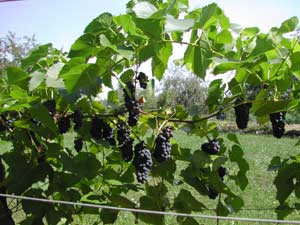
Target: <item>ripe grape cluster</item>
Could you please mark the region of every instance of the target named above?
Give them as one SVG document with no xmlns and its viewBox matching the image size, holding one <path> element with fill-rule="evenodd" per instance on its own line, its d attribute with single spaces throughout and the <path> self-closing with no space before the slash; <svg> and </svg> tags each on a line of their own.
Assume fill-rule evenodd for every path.
<svg viewBox="0 0 300 225">
<path fill-rule="evenodd" d="M 220 146 L 218 141 L 214 139 L 212 140 L 210 140 L 210 141 L 203 144 L 201 146 L 202 151 L 203 151 L 209 154 L 210 155 L 214 155 L 218 154 L 220 150 Z"/>
<path fill-rule="evenodd" d="M 286 112 L 278 112 L 270 114 L 270 120 L 272 124 L 273 136 L 277 138 L 281 138 L 283 135 L 285 131 L 285 116 Z"/>
<path fill-rule="evenodd" d="M 116 144 L 115 140 L 114 133 L 113 129 L 111 128 L 109 124 L 104 122 L 103 125 L 103 130 L 102 128 L 103 132 L 102 130 L 103 134 L 103 138 L 111 144 L 109 145 L 115 146 Z"/>
<path fill-rule="evenodd" d="M 159 163 L 163 162 L 167 160 L 171 157 L 171 149 L 170 138 L 173 137 L 173 128 L 169 126 L 165 128 L 164 128 L 160 134 L 159 134 L 155 140 L 155 149 L 153 154 L 156 159 Z"/>
<path fill-rule="evenodd" d="M 74 124 L 74 129 L 76 130 L 80 129 L 81 125 L 82 127 L 83 121 L 83 116 L 82 112 L 78 109 L 76 110 L 75 110 L 72 116 Z"/>
<path fill-rule="evenodd" d="M 130 136 L 130 131 L 123 122 L 119 122 L 117 125 L 117 138 L 120 150 L 121 150 L 122 158 L 127 162 L 131 161 L 133 157 L 133 140 Z"/>
<path fill-rule="evenodd" d="M 147 88 L 147 84 L 149 80 L 148 81 L 148 76 L 144 73 L 143 72 L 139 72 L 138 76 L 137 77 L 137 81 L 138 79 L 141 88 L 145 89 Z"/>
<path fill-rule="evenodd" d="M 251 107 L 251 103 L 239 104 L 243 101 L 240 99 L 239 98 L 236 102 L 237 106 L 234 107 L 236 118 L 236 123 L 239 129 L 243 129 L 247 128 L 247 126 L 249 119 L 249 111 Z"/>
<path fill-rule="evenodd" d="M 74 140 L 74 147 L 77 152 L 80 152 L 82 150 L 83 144 L 83 139 L 80 137 Z"/>
<path fill-rule="evenodd" d="M 224 176 L 226 175 L 227 171 L 227 169 L 225 167 L 221 166 L 218 168 L 218 174 L 222 181 L 223 179 L 224 181 Z"/>
<path fill-rule="evenodd" d="M 137 100 L 136 101 L 135 92 L 135 87 L 131 81 L 126 83 L 127 89 L 125 88 L 123 89 L 125 102 L 125 105 L 129 113 L 128 119 L 128 123 L 130 126 L 134 126 L 137 124 L 141 111 L 141 107 Z"/>
<path fill-rule="evenodd" d="M 152 162 L 151 153 L 149 149 L 148 150 L 144 142 L 142 141 L 136 145 L 134 151 L 135 151 L 135 155 L 134 160 L 133 162 L 136 169 L 136 174 L 138 182 L 143 183 L 147 180 L 148 174 L 152 165 Z"/>
<path fill-rule="evenodd" d="M 46 100 L 48 101 L 43 102 L 43 104 L 47 109 L 50 115 L 50 116 L 54 116 L 56 112 L 56 101 L 52 99 L 50 100 Z"/>
<path fill-rule="evenodd" d="M 92 119 L 92 120 L 90 132 L 92 138 L 96 139 L 94 140 L 99 140 L 103 139 L 107 141 L 112 145 L 115 145 L 114 133 L 113 130 L 108 123 L 105 122 L 101 117 L 97 116 Z"/>
<path fill-rule="evenodd" d="M 208 186 L 208 197 L 211 199 L 216 199 L 216 198 L 218 195 L 219 194 L 218 191 L 213 188 L 214 187 Z"/>
<path fill-rule="evenodd" d="M 2 120 L 2 115 L 0 118 L 0 132 L 2 132 L 6 130 L 5 122 L 6 121 Z"/>
<path fill-rule="evenodd" d="M 58 128 L 60 133 L 62 134 L 66 133 L 69 129 L 71 125 L 70 117 L 67 115 L 62 115 L 58 118 L 57 122 Z"/>
</svg>

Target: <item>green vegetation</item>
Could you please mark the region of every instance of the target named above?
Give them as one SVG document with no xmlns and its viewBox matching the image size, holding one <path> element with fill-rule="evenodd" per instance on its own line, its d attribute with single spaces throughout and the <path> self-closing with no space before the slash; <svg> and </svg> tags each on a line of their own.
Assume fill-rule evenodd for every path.
<svg viewBox="0 0 300 225">
<path fill-rule="evenodd" d="M 283 138 L 279 140 L 275 139 L 271 136 L 265 135 L 244 135 L 242 134 L 237 136 L 242 145 L 247 147 L 244 148 L 245 158 L 249 163 L 250 169 L 247 174 L 250 181 L 251 181 L 243 193 L 237 189 L 236 191 L 240 193 L 245 203 L 244 209 L 237 213 L 232 214 L 231 216 L 251 218 L 276 219 L 276 214 L 273 209 L 277 208 L 276 194 L 276 190 L 273 184 L 273 181 L 277 173 L 268 169 L 270 162 L 272 158 L 279 155 L 283 158 L 287 158 L 293 155 L 299 155 L 300 152 L 299 147 L 294 146 L 297 141 L 296 139 L 287 138 Z M 193 135 L 188 137 L 181 131 L 176 131 L 173 139 L 183 148 L 189 148 L 193 151 L 196 151 L 205 140 Z M 75 215 L 75 221 L 71 224 L 77 224 L 88 225 L 98 221 L 101 225 L 98 215 L 85 215 L 80 219 Z M 132 213 L 126 212 L 120 212 L 120 215 L 116 223 L 117 225 L 130 224 L 134 224 L 135 218 Z M 198 194 L 195 190 L 191 189 L 184 184 L 181 185 L 185 186 L 200 202 L 207 202 L 207 207 L 214 210 L 215 202 L 218 200 L 210 200 L 206 197 Z M 172 185 L 169 191 L 171 199 L 180 191 L 181 186 Z M 300 220 L 300 212 L 295 211 L 285 219 L 291 220 Z M 212 220 L 199 220 L 199 224 L 217 224 Z M 204 210 L 201 212 L 197 212 L 200 214 L 215 215 L 215 212 L 210 210 Z M 166 224 L 174 224 L 176 219 L 173 217 L 167 217 Z M 227 163 L 229 164 L 225 164 L 227 168 L 231 168 L 228 175 L 234 171 L 235 164 Z M 224 221 L 220 221 L 220 224 L 234 224 L 234 225 L 247 223 Z M 235 188 L 235 185 L 225 176 L 225 182 L 229 182 L 230 187 Z M 24 216 L 24 214 L 20 213 L 16 214 L 17 220 L 20 221 Z M 133 199 L 137 199 L 136 195 L 133 194 L 128 198 Z M 184 163 L 178 162 L 179 166 L 184 167 Z M 144 224 L 140 219 L 138 224 Z M 292 202 L 296 200 L 294 195 Z M 271 148 L 270 146 L 276 146 Z"/>
<path fill-rule="evenodd" d="M 115 16 L 105 12 L 88 24 L 83 33 L 74 43 L 68 53 L 64 53 L 48 44 L 38 46 L 17 65 L 6 67 L 0 80 L 0 192 L 42 198 L 101 204 L 120 207 L 191 213 L 202 213 L 208 209 L 216 209 L 208 212 L 215 215 L 251 215 L 252 211 L 245 211 L 249 207 L 276 207 L 289 210 L 273 210 L 264 214 L 275 213 L 278 219 L 295 217 L 300 206 L 296 199 L 300 199 L 300 161 L 298 152 L 293 149 L 297 141 L 281 138 L 285 131 L 285 112 L 300 113 L 300 42 L 296 35 L 285 35 L 298 30 L 299 20 L 295 17 L 289 18 L 278 27 L 273 28 L 267 33 L 262 33 L 255 27 L 235 29 L 221 8 L 215 3 L 190 11 L 188 0 L 157 0 L 139 1 L 131 0 L 127 5 L 127 14 Z M 147 90 L 149 80 L 162 80 L 176 44 L 184 46 L 183 58 L 177 61 L 177 65 L 183 66 L 199 79 L 206 80 L 211 73 L 217 75 L 229 72 L 235 76 L 229 81 L 217 79 L 210 82 L 205 99 L 205 113 L 186 109 L 187 105 L 156 109 L 143 108 L 144 99 L 137 90 L 137 86 Z M 117 212 L 106 210 L 94 210 L 72 206 L 43 204 L 20 201 L 19 206 L 26 212 L 20 224 L 71 224 L 89 214 L 97 215 L 98 220 L 105 224 L 124 222 Z M 230 132 L 225 135 L 218 130 L 218 122 L 211 119 L 235 109 L 236 123 L 240 129 L 247 129 L 249 118 L 253 117 L 262 125 L 272 122 L 273 137 L 239 136 Z M 196 225 L 200 223 L 193 218 L 171 219 L 161 215 L 134 214 L 134 219 L 149 224 L 161 225 L 167 224 Z M 0 224 L 14 225 L 11 208 L 6 198 L 0 198 Z M 152 76 L 141 70 L 140 64 L 151 61 Z M 105 105 L 96 97 L 109 87 Z M 114 79 L 120 84 L 122 95 L 120 99 L 113 83 Z M 190 100 L 193 96 L 190 91 L 186 96 Z M 265 171 L 269 164 L 273 172 Z M 191 101 L 204 101 L 197 98 Z M 173 138 L 173 131 L 177 132 Z"/>
</svg>

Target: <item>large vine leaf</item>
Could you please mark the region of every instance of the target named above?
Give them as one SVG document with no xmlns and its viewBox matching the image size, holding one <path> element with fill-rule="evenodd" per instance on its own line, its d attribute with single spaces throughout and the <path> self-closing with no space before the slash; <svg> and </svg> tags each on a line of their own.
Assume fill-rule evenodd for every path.
<svg viewBox="0 0 300 225">
<path fill-rule="evenodd" d="M 26 90 L 27 88 L 28 90 L 28 82 L 29 74 L 28 74 L 23 70 L 21 68 L 15 67 L 7 67 L 6 70 L 8 82 L 9 85 L 17 85 L 22 88 Z"/>
<path fill-rule="evenodd" d="M 189 69 L 190 70 L 198 76 L 204 79 L 205 78 L 207 69 L 211 62 L 210 58 L 212 55 L 207 46 L 206 43 L 202 42 L 201 39 L 197 39 L 196 32 L 197 31 L 193 31 L 192 34 L 191 41 L 196 40 L 196 41 L 194 45 L 189 45 L 185 52 L 184 57 L 184 62 L 188 70 Z"/>
<path fill-rule="evenodd" d="M 68 71 L 66 73 L 60 74 L 60 77 L 64 80 L 65 86 L 68 92 L 70 93 L 75 91 L 81 88 L 88 87 L 90 88 L 95 86 L 96 84 L 96 78 L 98 74 L 99 70 L 99 69 L 98 65 L 94 64 L 80 64 L 74 67 L 73 67 Z"/>
<path fill-rule="evenodd" d="M 50 43 L 47 44 L 38 46 L 36 49 L 32 50 L 28 57 L 25 58 L 21 60 L 22 67 L 24 68 L 28 68 L 29 66 L 33 66 L 35 64 L 41 59 L 47 56 L 49 50 L 52 46 L 52 44 Z"/>
<path fill-rule="evenodd" d="M 278 34 L 282 34 L 290 32 L 295 30 L 299 21 L 297 17 L 295 16 L 293 17 L 292 17 L 282 23 L 278 31 Z"/>
<path fill-rule="evenodd" d="M 154 46 L 154 52 L 155 54 L 152 59 L 152 70 L 153 74 L 156 78 L 160 80 L 162 78 L 165 71 L 167 68 L 170 55 L 171 57 L 172 51 L 172 45 L 173 44 L 165 42 L 167 43 L 164 43 L 157 45 Z"/>
<path fill-rule="evenodd" d="M 239 166 L 239 170 L 236 176 L 233 177 L 233 178 L 238 186 L 239 186 L 241 190 L 244 190 L 247 186 L 249 182 L 247 177 L 246 174 L 249 169 L 250 169 L 248 163 L 243 157 L 244 154 L 242 148 L 239 146 L 241 145 L 233 145 L 230 151 L 229 152 L 229 157 L 231 162 L 235 162 Z"/>
</svg>

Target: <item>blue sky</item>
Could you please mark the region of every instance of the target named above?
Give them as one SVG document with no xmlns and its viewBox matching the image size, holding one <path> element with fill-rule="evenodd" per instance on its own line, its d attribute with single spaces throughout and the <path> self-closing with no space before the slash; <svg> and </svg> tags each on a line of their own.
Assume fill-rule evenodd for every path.
<svg viewBox="0 0 300 225">
<path fill-rule="evenodd" d="M 39 43 L 44 43 L 53 42 L 55 47 L 67 50 L 77 37 L 79 37 L 87 24 L 94 18 L 103 12 L 107 11 L 117 15 L 125 12 L 125 7 L 127 0 L 58 0 L 24 0 L 18 2 L 0 3 L 0 36 L 4 36 L 9 31 L 16 32 L 18 36 L 29 35 L 35 34 Z M 292 16 L 296 16 L 300 17 L 300 0 L 217 0 L 213 1 L 209 0 L 190 0 L 192 8 L 205 5 L 212 2 L 219 4 L 225 11 L 226 15 L 230 18 L 232 22 L 241 24 L 243 27 L 248 26 L 257 26 L 263 29 L 261 31 L 266 31 L 273 26 L 279 26 L 282 21 Z"/>
</svg>

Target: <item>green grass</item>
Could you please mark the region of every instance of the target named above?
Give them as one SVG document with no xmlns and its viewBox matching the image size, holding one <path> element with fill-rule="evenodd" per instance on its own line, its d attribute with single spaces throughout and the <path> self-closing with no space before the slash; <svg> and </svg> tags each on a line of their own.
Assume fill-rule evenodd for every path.
<svg viewBox="0 0 300 225">
<path fill-rule="evenodd" d="M 240 191 L 234 184 L 233 182 L 227 182 L 227 184 L 243 197 L 246 209 L 257 209 L 276 208 L 277 204 L 276 197 L 276 190 L 273 181 L 276 174 L 273 172 L 267 170 L 269 163 L 274 156 L 279 156 L 282 158 L 286 158 L 292 155 L 300 154 L 299 147 L 294 146 L 297 140 L 288 138 L 277 139 L 271 136 L 261 135 L 248 135 L 239 134 L 238 138 L 244 150 L 244 156 L 249 163 L 250 169 L 247 174 L 250 183 L 244 192 Z M 276 215 L 274 211 L 266 210 L 242 210 L 229 216 L 255 218 L 276 219 Z M 190 139 L 185 138 L 183 134 L 177 132 L 176 139 L 181 145 L 193 148 L 199 148 L 201 140 L 191 136 Z M 300 212 L 295 211 L 285 219 L 294 220 L 300 220 Z M 244 224 L 246 223 L 230 222 L 220 222 L 220 224 Z M 215 224 L 214 222 L 204 221 L 203 224 Z M 203 199 L 203 203 L 208 201 L 201 196 L 200 199 Z M 296 199 L 296 197 L 292 196 L 292 201 Z M 227 166 L 230 169 L 230 162 Z"/>
<path fill-rule="evenodd" d="M 299 153 L 300 148 L 294 146 L 297 140 L 288 138 L 277 139 L 271 136 L 257 135 L 245 135 L 241 134 L 237 135 L 240 142 L 243 147 L 244 155 L 250 166 L 250 170 L 247 174 L 249 181 L 249 185 L 243 193 L 231 180 L 225 179 L 226 184 L 243 197 L 245 204 L 245 209 L 228 216 L 252 218 L 276 219 L 276 213 L 272 210 L 262 210 L 268 208 L 276 208 L 278 204 L 275 197 L 276 193 L 275 186 L 272 184 L 276 173 L 267 170 L 269 163 L 274 156 L 278 156 L 285 158 Z M 176 132 L 176 133 L 174 138 L 182 148 L 189 148 L 193 151 L 197 150 L 204 141 L 195 136 L 191 136 L 187 137 L 184 132 Z M 210 208 L 214 208 L 216 206 L 217 200 L 211 200 L 204 196 L 201 196 L 192 188 L 186 185 L 183 187 L 192 192 L 193 196 Z M 116 224 L 120 225 L 127 224 L 134 224 L 134 217 L 132 213 L 120 212 Z M 96 221 L 99 221 L 99 216 L 95 215 L 86 215 L 80 220 L 76 216 L 74 224 L 80 224 L 85 225 L 92 224 Z M 169 197 L 171 198 L 176 195 L 182 186 L 177 186 L 169 185 Z M 300 212 L 295 211 L 285 219 L 292 220 L 300 220 Z M 220 221 L 219 224 L 228 224 L 232 225 L 243 224 L 257 224 L 255 223 L 247 223 L 228 221 Z M 216 224 L 216 221 L 198 219 L 197 221 L 201 224 Z M 166 224 L 176 224 L 176 218 L 172 217 L 166 217 Z M 230 170 L 236 166 L 227 162 L 226 167 Z M 203 214 L 214 215 L 214 211 L 203 211 Z M 184 167 L 183 163 L 179 162 L 177 167 Z M 296 201 L 296 197 L 292 195 L 291 202 Z M 137 196 L 133 194 L 126 197 L 135 198 Z M 138 224 L 145 224 L 139 220 Z M 101 224 L 100 222 L 96 222 L 96 224 Z"/>
</svg>

